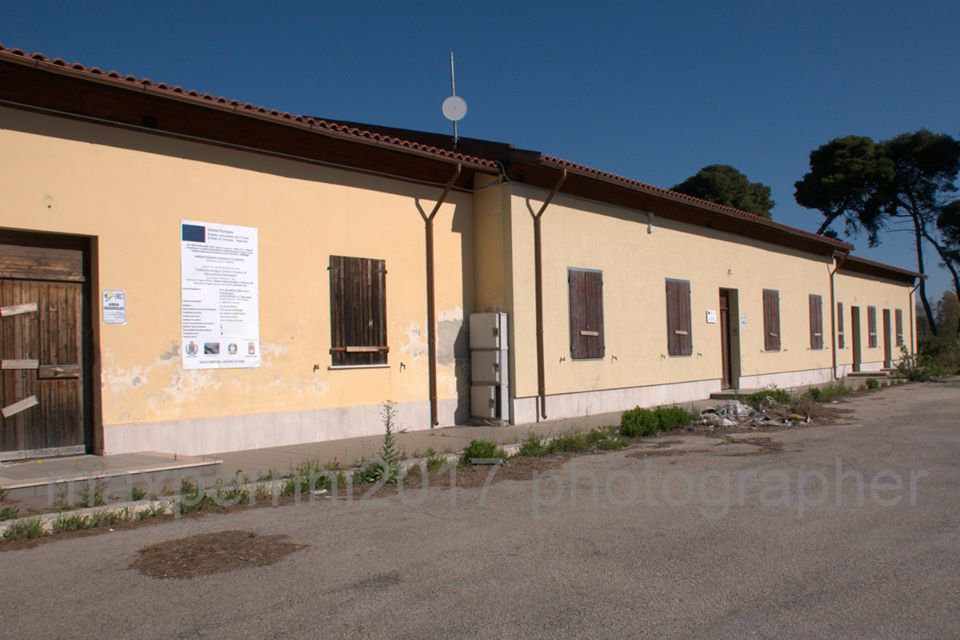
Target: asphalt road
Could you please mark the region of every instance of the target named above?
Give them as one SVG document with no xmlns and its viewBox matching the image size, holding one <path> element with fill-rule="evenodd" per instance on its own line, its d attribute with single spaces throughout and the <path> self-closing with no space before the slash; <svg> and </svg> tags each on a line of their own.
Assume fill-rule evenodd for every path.
<svg viewBox="0 0 960 640">
<path fill-rule="evenodd" d="M 570 462 L 553 475 L 494 483 L 481 500 L 481 488 L 430 489 L 422 505 L 404 504 L 395 496 L 378 503 L 321 503 L 208 516 L 0 553 L 0 636 L 14 638 L 444 638 L 448 637 L 595 638 L 960 638 L 960 380 L 903 386 L 842 403 L 852 411 L 846 423 L 769 434 L 773 440 L 752 445 L 691 446 L 696 440 L 665 445 L 673 455 L 649 455 L 649 447 L 576 458 L 576 503 L 571 499 Z M 185 580 L 153 579 L 128 568 L 142 546 L 187 535 L 233 529 L 282 534 L 308 547 L 271 566 Z M 856 473 L 865 480 L 862 506 Z M 837 492 L 837 461 L 845 475 Z"/>
</svg>

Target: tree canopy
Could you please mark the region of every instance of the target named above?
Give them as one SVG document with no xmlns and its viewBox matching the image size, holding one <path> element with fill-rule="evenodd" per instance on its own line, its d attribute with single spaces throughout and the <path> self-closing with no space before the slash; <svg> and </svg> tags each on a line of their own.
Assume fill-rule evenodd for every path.
<svg viewBox="0 0 960 640">
<path fill-rule="evenodd" d="M 810 171 L 795 183 L 795 199 L 801 206 L 818 210 L 823 217 L 818 233 L 837 237 L 831 226 L 838 221 L 843 221 L 847 235 L 864 228 L 872 245 L 879 244 L 882 232 L 897 220 L 907 221 L 913 229 L 918 273 L 925 274 L 924 246 L 932 246 L 952 277 L 956 293 L 960 294 L 960 205 L 953 195 L 957 190 L 955 183 L 960 172 L 960 142 L 945 134 L 938 134 L 923 129 L 878 142 L 861 136 L 845 136 L 830 141 L 810 153 Z M 918 291 L 929 325 L 935 330 L 933 310 L 926 296 L 925 282 L 921 279 Z"/>
<path fill-rule="evenodd" d="M 771 211 L 775 204 L 771 197 L 770 187 L 758 182 L 752 182 L 742 173 L 732 166 L 716 164 L 703 167 L 694 175 L 672 188 L 672 190 L 723 205 L 732 207 L 767 218 L 771 218 Z"/>
</svg>

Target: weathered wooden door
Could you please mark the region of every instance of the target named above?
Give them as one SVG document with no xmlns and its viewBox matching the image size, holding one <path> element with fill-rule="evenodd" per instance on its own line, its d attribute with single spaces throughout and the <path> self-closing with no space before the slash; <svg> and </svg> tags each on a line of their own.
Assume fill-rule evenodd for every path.
<svg viewBox="0 0 960 640">
<path fill-rule="evenodd" d="M 0 245 L 0 357 L 2 361 L 2 383 L 0 387 L 0 459 L 6 459 L 83 453 L 85 449 L 83 403 L 83 362 L 82 343 L 83 293 L 82 256 L 77 252 L 55 249 L 38 249 Z M 42 280 L 43 277 L 63 277 L 73 281 Z M 36 279 L 3 277 L 10 275 L 29 275 Z M 32 263 L 34 271 L 22 271 Z"/>
<path fill-rule="evenodd" d="M 732 387 L 733 373 L 731 348 L 732 342 L 730 319 L 729 291 L 721 288 L 719 300 L 719 316 L 721 336 L 722 360 L 722 389 L 728 389 Z"/>
</svg>

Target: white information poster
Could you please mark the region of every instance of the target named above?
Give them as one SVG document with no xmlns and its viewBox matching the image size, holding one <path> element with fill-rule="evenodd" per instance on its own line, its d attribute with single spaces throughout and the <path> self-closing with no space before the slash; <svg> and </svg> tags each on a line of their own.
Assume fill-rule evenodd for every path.
<svg viewBox="0 0 960 640">
<path fill-rule="evenodd" d="M 126 299 L 124 290 L 102 290 L 102 316 L 104 324 L 126 324 Z"/>
<path fill-rule="evenodd" d="M 258 233 L 256 228 L 190 221 L 181 221 L 181 304 L 183 365 L 185 369 L 240 368 L 260 366 L 258 256 Z"/>
</svg>

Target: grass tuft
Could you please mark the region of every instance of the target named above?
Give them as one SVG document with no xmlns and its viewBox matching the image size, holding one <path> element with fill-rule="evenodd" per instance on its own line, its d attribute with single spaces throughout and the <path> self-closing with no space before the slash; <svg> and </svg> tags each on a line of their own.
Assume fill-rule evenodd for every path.
<svg viewBox="0 0 960 640">
<path fill-rule="evenodd" d="M 684 408 L 676 406 L 664 406 L 653 409 L 647 409 L 638 407 L 624 412 L 621 417 L 621 422 L 619 430 L 620 435 L 628 438 L 643 437 L 653 435 L 661 431 L 667 431 L 681 428 L 690 424 L 694 416 Z"/>
<path fill-rule="evenodd" d="M 744 403 L 749 405 L 755 409 L 759 409 L 765 398 L 769 397 L 780 404 L 787 404 L 791 402 L 791 397 L 790 393 L 783 389 L 771 388 L 743 396 L 740 400 Z"/>
<path fill-rule="evenodd" d="M 431 447 L 426 450 L 425 462 L 427 471 L 432 473 L 444 467 L 447 462 L 446 456 L 438 453 Z"/>
<path fill-rule="evenodd" d="M 840 397 L 852 393 L 856 390 L 842 383 L 836 383 L 821 387 L 813 387 L 807 390 L 803 395 L 817 402 L 828 403 Z"/>
<path fill-rule="evenodd" d="M 19 507 L 5 506 L 7 507 L 0 508 L 0 521 L 11 520 L 17 518 L 19 513 Z"/>
<path fill-rule="evenodd" d="M 45 534 L 40 518 L 29 519 L 12 523 L 3 533 L 2 538 L 5 541 L 39 538 Z"/>
<path fill-rule="evenodd" d="M 461 454 L 460 461 L 462 465 L 472 464 L 472 461 L 476 459 L 495 459 L 493 458 L 505 459 L 508 457 L 507 453 L 493 442 L 484 440 L 472 440 Z"/>
</svg>

